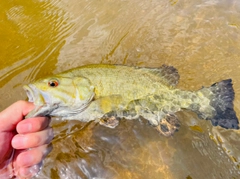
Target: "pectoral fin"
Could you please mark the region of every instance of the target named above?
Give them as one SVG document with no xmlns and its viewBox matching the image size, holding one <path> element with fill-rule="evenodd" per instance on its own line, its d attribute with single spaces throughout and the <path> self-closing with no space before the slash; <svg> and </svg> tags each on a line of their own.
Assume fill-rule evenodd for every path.
<svg viewBox="0 0 240 179">
<path fill-rule="evenodd" d="M 99 122 L 99 124 L 105 126 L 105 127 L 114 128 L 119 124 L 119 120 L 114 116 L 110 116 L 112 117 L 102 117 Z"/>
<path fill-rule="evenodd" d="M 159 125 L 158 125 L 153 128 L 156 128 L 159 133 L 167 137 L 171 136 L 176 132 L 179 130 L 180 126 L 180 122 L 177 117 L 176 115 L 172 114 L 167 114 L 165 117 L 160 120 Z"/>
<path fill-rule="evenodd" d="M 115 128 L 119 123 L 119 119 L 123 118 L 131 120 L 131 119 L 135 119 L 135 118 L 139 117 L 134 109 L 130 109 L 132 110 L 114 110 L 107 113 L 100 119 L 99 124 L 100 124 L 107 127 L 111 128 Z"/>
</svg>

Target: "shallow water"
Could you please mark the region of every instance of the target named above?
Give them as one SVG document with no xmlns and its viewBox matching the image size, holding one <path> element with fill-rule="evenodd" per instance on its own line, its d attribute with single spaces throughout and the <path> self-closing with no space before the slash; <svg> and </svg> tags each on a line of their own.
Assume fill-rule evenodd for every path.
<svg viewBox="0 0 240 179">
<path fill-rule="evenodd" d="M 236 0 L 204 0 L 186 1 L 170 0 L 166 1 L 128 0 L 117 1 L 109 0 L 101 1 L 57 0 L 49 1 L 45 0 L 23 1 L 1 1 L 0 24 L 0 57 L 1 61 L 0 70 L 0 88 L 1 110 L 19 99 L 27 99 L 21 86 L 38 78 L 90 63 L 100 63 L 123 64 L 138 66 L 158 67 L 163 64 L 172 65 L 178 69 L 181 77 L 178 88 L 188 90 L 195 90 L 227 78 L 232 78 L 236 95 L 234 104 L 238 117 L 240 117 L 240 3 Z M 115 129 L 106 128 L 95 123 L 83 123 L 76 121 L 68 121 L 54 120 L 52 124 L 55 130 L 56 136 L 53 142 L 54 149 L 44 161 L 43 169 L 36 178 L 137 178 L 200 179 L 239 178 L 240 170 L 240 131 L 226 130 L 219 127 L 212 127 L 209 121 L 199 120 L 195 114 L 184 111 L 177 114 L 182 123 L 181 130 L 169 138 L 161 136 L 144 120 L 128 121 L 122 120 L 119 126 Z"/>
</svg>

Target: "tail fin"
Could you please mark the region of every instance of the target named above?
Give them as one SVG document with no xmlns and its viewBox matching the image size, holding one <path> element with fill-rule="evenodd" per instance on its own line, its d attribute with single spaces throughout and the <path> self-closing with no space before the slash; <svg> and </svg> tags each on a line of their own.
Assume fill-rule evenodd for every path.
<svg viewBox="0 0 240 179">
<path fill-rule="evenodd" d="M 233 108 L 234 92 L 232 85 L 232 79 L 228 79 L 214 84 L 208 88 L 202 88 L 200 91 L 203 95 L 209 99 L 210 99 L 210 105 L 214 110 L 213 114 L 211 117 L 207 117 L 208 120 L 211 120 L 212 124 L 215 126 L 219 125 L 220 126 L 227 129 L 239 129 L 239 125 L 238 127 L 239 122 L 235 112 Z"/>
</svg>

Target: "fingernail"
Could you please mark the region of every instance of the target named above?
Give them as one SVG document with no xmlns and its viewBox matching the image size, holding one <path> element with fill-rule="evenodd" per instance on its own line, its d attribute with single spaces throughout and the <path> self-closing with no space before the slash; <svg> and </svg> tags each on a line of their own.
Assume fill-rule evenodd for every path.
<svg viewBox="0 0 240 179">
<path fill-rule="evenodd" d="M 21 124 L 21 131 L 26 132 L 30 132 L 32 128 L 32 125 L 29 123 L 23 123 L 25 124 Z"/>
<path fill-rule="evenodd" d="M 53 128 L 50 128 L 49 132 L 49 136 L 53 137 L 54 135 Z"/>
<path fill-rule="evenodd" d="M 51 143 L 49 144 L 48 144 L 47 148 L 44 150 L 43 155 L 43 159 L 52 151 L 53 147 Z"/>
<path fill-rule="evenodd" d="M 26 137 L 23 135 L 17 134 L 19 135 L 14 136 L 12 140 L 12 144 L 13 148 L 18 149 L 23 149 L 25 147 L 26 141 Z"/>
<path fill-rule="evenodd" d="M 51 127 L 48 131 L 48 142 L 49 144 L 52 140 L 54 136 L 54 132 L 52 128 Z"/>
<path fill-rule="evenodd" d="M 31 166 L 34 161 L 34 157 L 33 159 L 34 156 L 30 155 L 25 155 L 23 156 L 22 154 L 21 159 L 21 165 L 23 166 L 27 166 L 25 167 Z"/>
</svg>

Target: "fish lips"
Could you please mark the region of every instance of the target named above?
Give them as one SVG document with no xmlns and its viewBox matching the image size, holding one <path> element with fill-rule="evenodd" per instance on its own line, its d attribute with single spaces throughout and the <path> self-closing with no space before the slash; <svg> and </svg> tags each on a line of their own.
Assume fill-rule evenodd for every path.
<svg viewBox="0 0 240 179">
<path fill-rule="evenodd" d="M 36 92 L 35 91 L 37 90 L 33 90 L 36 88 L 32 85 L 31 84 L 27 85 L 24 85 L 23 88 L 25 91 L 27 95 L 29 103 L 30 102 L 34 102 L 34 96 L 36 96 Z"/>
<path fill-rule="evenodd" d="M 49 95 L 48 94 L 43 92 L 37 88 L 32 84 L 28 84 L 30 85 L 24 85 L 23 88 L 25 91 L 28 97 L 28 101 L 30 102 L 34 102 L 34 104 L 41 105 L 45 104 L 49 104 L 51 100 Z"/>
</svg>

